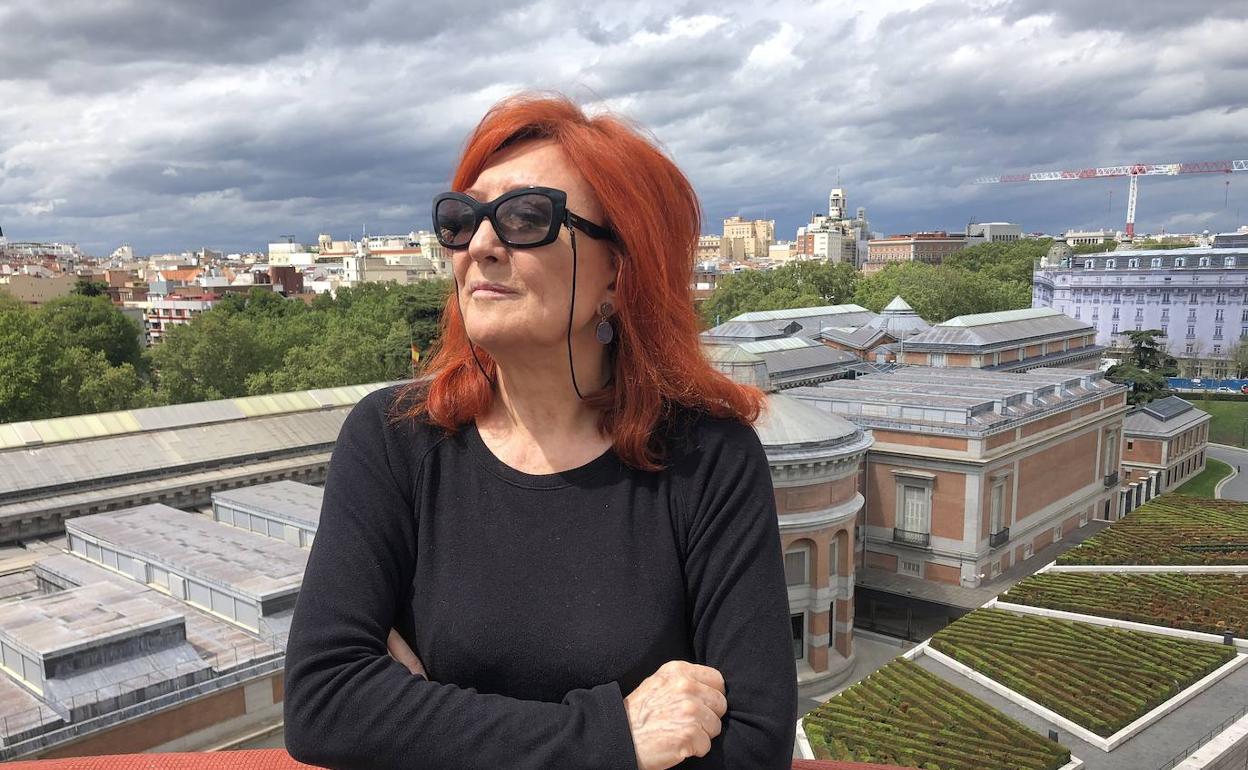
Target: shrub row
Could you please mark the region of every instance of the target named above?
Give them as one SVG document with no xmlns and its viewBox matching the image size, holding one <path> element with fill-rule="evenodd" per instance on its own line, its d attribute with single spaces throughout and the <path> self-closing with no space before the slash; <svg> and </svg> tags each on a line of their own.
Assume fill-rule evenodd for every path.
<svg viewBox="0 0 1248 770">
<path fill-rule="evenodd" d="M 1236 651 L 1231 647 L 983 608 L 964 616 L 932 637 L 931 647 L 1104 737 L 1114 733 L 1233 658 Z"/>
<path fill-rule="evenodd" d="M 1219 634 L 1230 631 L 1237 637 L 1248 637 L 1248 575 L 1123 574 L 1050 572 L 1025 578 L 1000 598 L 1007 602 L 1201 632 Z"/>
<path fill-rule="evenodd" d="M 1169 495 L 1163 495 L 1147 503 L 1095 536 L 1060 556 L 1056 563 L 1065 565 L 1248 565 L 1248 504 L 1232 501 Z"/>
<path fill-rule="evenodd" d="M 936 770 L 1055 770 L 1069 761 L 1070 751 L 1045 738 L 911 662 L 899 658 L 809 713 L 802 722 L 817 759 L 871 762 Z"/>
</svg>

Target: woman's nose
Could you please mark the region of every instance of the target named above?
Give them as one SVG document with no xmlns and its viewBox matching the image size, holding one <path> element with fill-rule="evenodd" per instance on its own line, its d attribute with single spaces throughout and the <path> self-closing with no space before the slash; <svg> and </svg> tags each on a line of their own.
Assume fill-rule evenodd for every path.
<svg viewBox="0 0 1248 770">
<path fill-rule="evenodd" d="M 497 260 L 506 256 L 506 247 L 499 238 L 491 220 L 483 217 L 476 231 L 473 235 L 467 247 L 468 255 L 472 260 L 477 261 L 491 258 Z"/>
</svg>

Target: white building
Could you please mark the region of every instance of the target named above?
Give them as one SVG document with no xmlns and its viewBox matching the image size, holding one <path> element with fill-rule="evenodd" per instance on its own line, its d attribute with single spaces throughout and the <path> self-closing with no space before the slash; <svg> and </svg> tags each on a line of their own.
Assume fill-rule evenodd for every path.
<svg viewBox="0 0 1248 770">
<path fill-rule="evenodd" d="M 987 242 L 1012 242 L 1024 239 L 1023 231 L 1020 225 L 1003 222 L 990 222 L 988 223 L 972 223 L 967 226 L 967 239 L 968 245 Z"/>
</svg>

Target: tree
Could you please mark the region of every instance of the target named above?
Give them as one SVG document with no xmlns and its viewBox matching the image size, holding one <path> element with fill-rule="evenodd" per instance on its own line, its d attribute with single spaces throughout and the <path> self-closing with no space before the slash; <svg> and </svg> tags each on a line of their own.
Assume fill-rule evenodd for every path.
<svg viewBox="0 0 1248 770">
<path fill-rule="evenodd" d="M 56 338 L 40 321 L 35 311 L 24 305 L 10 305 L 0 306 L 0 423 L 4 423 L 53 416 L 52 390 L 50 376 L 56 361 Z"/>
<path fill-rule="evenodd" d="M 961 267 L 944 265 L 935 266 L 916 262 L 905 262 L 890 266 L 859 281 L 855 293 L 855 302 L 877 312 L 896 296 L 901 296 L 928 322 L 937 323 L 962 315 L 1031 307 L 1031 286 L 1015 280 L 1003 281 Z"/>
<path fill-rule="evenodd" d="M 115 366 L 127 363 L 139 370 L 143 367 L 142 348 L 140 341 L 142 330 L 136 322 L 127 317 L 104 296 L 71 295 L 54 299 L 39 308 L 42 322 L 59 337 L 62 348 L 79 347 L 104 353 L 109 364 Z"/>
<path fill-rule="evenodd" d="M 1164 351 L 1157 338 L 1163 334 L 1159 329 L 1131 330 L 1126 332 L 1131 348 L 1127 360 L 1108 369 L 1105 375 L 1113 382 L 1130 385 L 1131 390 L 1127 401 L 1132 404 L 1146 403 L 1169 392 L 1166 377 L 1177 375 L 1176 360 Z"/>
<path fill-rule="evenodd" d="M 1227 355 L 1236 378 L 1243 378 L 1248 371 L 1248 345 L 1245 345 L 1242 338 L 1231 344 L 1228 350 Z"/>
<path fill-rule="evenodd" d="M 103 296 L 107 296 L 108 282 L 97 281 L 93 281 L 86 277 L 79 277 L 76 281 L 73 289 L 71 290 L 73 294 L 90 297 Z"/>
<path fill-rule="evenodd" d="M 702 318 L 710 326 L 716 325 L 742 313 L 760 311 L 851 303 L 859 273 L 848 263 L 831 263 L 819 260 L 792 262 L 774 270 L 756 271 L 745 271 L 721 277 L 714 293 L 701 307 Z"/>
</svg>

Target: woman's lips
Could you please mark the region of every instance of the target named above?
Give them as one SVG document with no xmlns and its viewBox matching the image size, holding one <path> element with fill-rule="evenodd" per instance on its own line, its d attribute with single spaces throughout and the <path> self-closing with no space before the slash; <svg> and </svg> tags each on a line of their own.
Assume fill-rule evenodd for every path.
<svg viewBox="0 0 1248 770">
<path fill-rule="evenodd" d="M 504 285 L 488 282 L 474 282 L 470 287 L 470 292 L 473 297 L 492 298 L 500 298 L 518 295 L 516 291 Z"/>
</svg>

